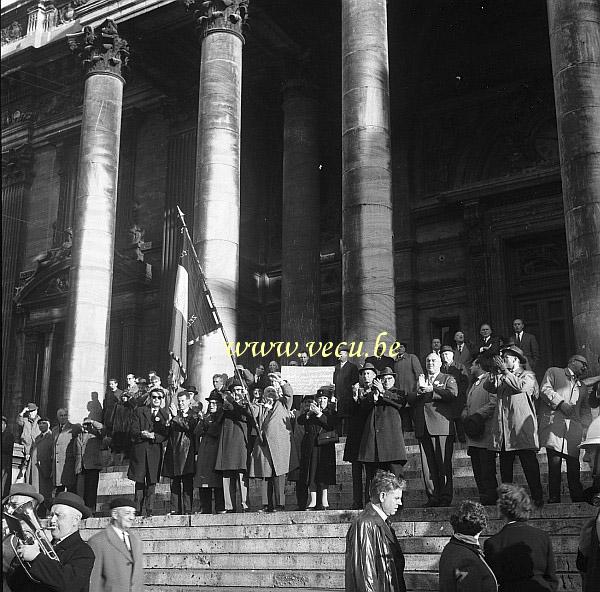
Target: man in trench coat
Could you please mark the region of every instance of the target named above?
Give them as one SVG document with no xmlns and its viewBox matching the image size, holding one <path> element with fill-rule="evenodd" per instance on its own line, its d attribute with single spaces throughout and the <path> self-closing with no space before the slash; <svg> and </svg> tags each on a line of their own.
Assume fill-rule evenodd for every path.
<svg viewBox="0 0 600 592">
<path fill-rule="evenodd" d="M 548 461 L 549 503 L 560 503 L 561 466 L 564 459 L 567 469 L 567 477 L 571 501 L 576 502 L 585 501 L 580 476 L 579 446 L 583 439 L 583 434 L 590 424 L 592 419 L 586 388 L 579 380 L 587 368 L 587 359 L 580 355 L 573 355 L 569 360 L 566 368 L 551 367 L 546 372 L 541 384 L 540 391 L 539 432 L 540 446 L 546 448 Z"/>
<path fill-rule="evenodd" d="M 497 403 L 492 420 L 492 449 L 499 451 L 501 481 L 505 483 L 513 483 L 513 467 L 515 456 L 519 457 L 535 505 L 539 507 L 543 505 L 543 496 L 537 452 L 539 448 L 538 427 L 535 406 L 535 402 L 539 396 L 539 389 L 534 373 L 523 368 L 527 361 L 521 349 L 513 345 L 502 350 L 502 356 L 493 356 L 494 370 L 483 386 L 489 392 L 497 394 Z"/>
</svg>

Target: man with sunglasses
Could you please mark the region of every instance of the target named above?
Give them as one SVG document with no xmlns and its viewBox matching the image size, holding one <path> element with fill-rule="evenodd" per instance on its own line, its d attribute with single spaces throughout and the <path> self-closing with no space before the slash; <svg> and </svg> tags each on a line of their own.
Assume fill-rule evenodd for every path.
<svg viewBox="0 0 600 592">
<path fill-rule="evenodd" d="M 160 478 L 160 470 L 162 462 L 162 443 L 168 435 L 169 412 L 164 406 L 164 394 L 161 387 L 149 391 L 149 405 L 142 406 L 135 409 L 132 419 L 131 430 L 132 445 L 128 478 L 135 481 L 135 495 L 136 511 L 147 516 L 152 516 L 155 496 L 155 487 Z"/>
</svg>

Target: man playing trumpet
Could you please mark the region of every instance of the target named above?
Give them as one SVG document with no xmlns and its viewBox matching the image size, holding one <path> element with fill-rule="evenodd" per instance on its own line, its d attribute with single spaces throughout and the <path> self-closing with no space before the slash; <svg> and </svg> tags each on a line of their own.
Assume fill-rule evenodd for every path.
<svg viewBox="0 0 600 592">
<path fill-rule="evenodd" d="M 9 587 L 15 592 L 87 592 L 91 573 L 94 563 L 94 552 L 82 539 L 78 531 L 80 520 L 89 517 L 91 513 L 79 496 L 69 492 L 63 492 L 53 499 L 48 523 L 52 538 L 52 546 L 48 552 L 47 546 L 39 543 L 39 537 L 44 536 L 43 531 L 39 531 L 37 536 L 30 545 L 20 540 L 16 547 L 18 558 L 13 559 L 12 570 L 6 580 Z M 18 508 L 23 504 L 36 500 L 38 503 L 44 499 L 30 486 L 16 483 L 11 489 L 8 501 L 15 509 L 13 516 L 19 517 Z"/>
</svg>

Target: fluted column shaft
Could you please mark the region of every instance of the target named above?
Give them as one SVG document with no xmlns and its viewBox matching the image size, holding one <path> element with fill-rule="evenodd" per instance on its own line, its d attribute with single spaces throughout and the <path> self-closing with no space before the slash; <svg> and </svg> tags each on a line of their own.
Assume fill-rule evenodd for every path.
<svg viewBox="0 0 600 592">
<path fill-rule="evenodd" d="M 17 150 L 12 150 L 3 156 L 2 169 L 2 294 L 2 384 L 3 393 L 7 392 L 9 373 L 9 364 L 13 357 L 11 353 L 13 302 L 17 277 L 19 259 L 22 222 L 22 207 L 26 189 L 30 181 L 30 169 L 33 156 L 30 147 L 27 145 Z"/>
<path fill-rule="evenodd" d="M 240 30 L 246 17 L 247 1 L 235 0 L 223 10 L 223 2 L 187 2 L 194 10 L 202 43 L 199 88 L 198 130 L 196 160 L 196 183 L 194 200 L 193 241 L 216 307 L 229 340 L 234 341 L 237 335 L 237 306 L 239 270 L 240 184 L 241 87 L 243 38 Z M 188 354 L 188 380 L 201 391 L 212 388 L 212 375 L 218 372 L 232 374 L 233 369 L 221 332 L 217 330 L 190 347 Z"/>
<path fill-rule="evenodd" d="M 284 341 L 298 341 L 301 347 L 309 341 L 319 340 L 320 336 L 320 215 L 320 206 L 318 104 L 302 81 L 290 81 L 286 87 L 283 106 L 284 114 L 283 149 L 283 196 L 281 278 L 281 336 Z"/>
<path fill-rule="evenodd" d="M 83 33 L 70 38 L 71 48 L 79 53 L 86 69 L 77 186 L 74 209 L 74 225 L 69 297 L 65 339 L 65 401 L 72 421 L 81 421 L 87 414 L 86 405 L 92 391 L 104 392 L 107 367 L 113 267 L 113 258 L 122 103 L 124 81 L 121 75 L 121 63 L 128 56 L 126 43 L 118 37 L 114 23 L 107 21 L 94 31 L 87 26 Z"/>
<path fill-rule="evenodd" d="M 345 340 L 363 340 L 369 353 L 378 334 L 385 330 L 395 335 L 394 272 L 392 218 L 392 181 L 389 106 L 389 78 L 386 0 L 345 0 L 342 4 L 342 252 L 343 327 Z"/>
<path fill-rule="evenodd" d="M 597 358 L 600 353 L 600 83 L 600 3 L 581 0 L 547 0 L 550 39 L 560 159 L 574 329 L 577 350 L 585 355 L 597 374 Z"/>
</svg>

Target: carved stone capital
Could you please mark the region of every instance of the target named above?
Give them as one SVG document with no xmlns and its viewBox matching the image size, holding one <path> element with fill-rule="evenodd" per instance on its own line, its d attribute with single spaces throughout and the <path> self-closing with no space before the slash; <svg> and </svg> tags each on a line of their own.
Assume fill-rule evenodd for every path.
<svg viewBox="0 0 600 592">
<path fill-rule="evenodd" d="M 247 17 L 249 0 L 182 0 L 187 10 L 193 13 L 200 39 L 202 39 L 211 33 L 219 31 L 224 32 L 230 32 L 240 37 L 243 42 L 242 28 L 246 21 Z"/>
<path fill-rule="evenodd" d="M 30 144 L 24 144 L 23 146 L 3 152 L 1 161 L 2 169 L 2 178 L 3 184 L 27 183 L 31 176 L 33 157 L 33 150 Z"/>
<path fill-rule="evenodd" d="M 104 23 L 94 29 L 89 26 L 84 27 L 83 32 L 68 35 L 68 43 L 71 50 L 82 62 L 83 67 L 87 76 L 94 74 L 110 74 L 123 77 L 127 68 L 129 59 L 129 47 L 127 41 L 120 37 L 114 21 L 107 19 Z"/>
</svg>

